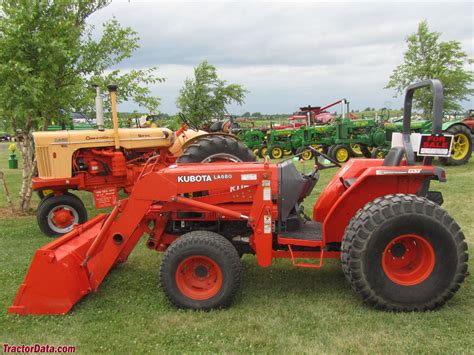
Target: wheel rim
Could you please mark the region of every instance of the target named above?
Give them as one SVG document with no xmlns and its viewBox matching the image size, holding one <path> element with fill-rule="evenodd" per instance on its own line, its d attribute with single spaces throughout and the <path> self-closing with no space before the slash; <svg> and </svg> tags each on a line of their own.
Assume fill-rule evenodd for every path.
<svg viewBox="0 0 474 355">
<path fill-rule="evenodd" d="M 301 157 L 304 160 L 310 160 L 312 157 L 312 151 L 309 149 L 305 149 L 302 154 Z"/>
<path fill-rule="evenodd" d="M 455 160 L 460 160 L 464 159 L 467 155 L 469 151 L 469 139 L 463 134 L 458 134 L 454 136 L 453 141 L 453 146 L 452 151 L 451 158 Z"/>
<path fill-rule="evenodd" d="M 288 155 L 292 154 L 292 151 L 290 150 L 286 150 L 285 148 L 284 153 L 284 155 Z"/>
<path fill-rule="evenodd" d="M 239 158 L 231 154 L 223 153 L 218 153 L 207 157 L 207 158 L 202 161 L 202 163 L 219 162 L 227 161 L 234 162 L 239 162 L 243 161 Z"/>
<path fill-rule="evenodd" d="M 361 148 L 359 144 L 351 144 L 350 146 L 352 150 L 355 154 L 362 155 L 362 153 Z"/>
<path fill-rule="evenodd" d="M 339 148 L 336 153 L 336 159 L 340 162 L 344 162 L 348 160 L 349 156 L 349 152 L 344 148 Z"/>
<path fill-rule="evenodd" d="M 61 234 L 67 233 L 73 229 L 74 225 L 79 223 L 79 217 L 78 213 L 75 209 L 70 206 L 66 205 L 57 205 L 48 213 L 47 220 L 49 228 L 55 232 Z"/>
<path fill-rule="evenodd" d="M 258 148 L 254 149 L 253 150 L 254 155 L 258 155 Z"/>
<path fill-rule="evenodd" d="M 266 148 L 262 148 L 261 153 L 262 153 L 262 157 L 265 157 L 267 154 L 268 149 L 265 147 Z"/>
<path fill-rule="evenodd" d="M 282 157 L 283 155 L 283 150 L 280 148 L 273 148 L 272 150 L 272 154 L 275 159 L 278 159 Z"/>
<path fill-rule="evenodd" d="M 435 263 L 435 255 L 434 250 L 430 243 L 423 237 L 413 234 L 409 234 L 399 236 L 391 241 L 384 250 L 382 258 L 382 263 L 383 269 L 387 277 L 392 281 L 400 285 L 407 286 L 411 286 L 419 284 L 428 278 L 433 270 Z"/>
<path fill-rule="evenodd" d="M 196 300 L 204 300 L 212 298 L 214 296 L 221 290 L 223 282 L 223 275 L 220 266 L 213 260 L 206 256 L 197 255 L 188 257 L 179 264 L 176 273 L 176 283 L 179 290 L 188 298 Z"/>
</svg>

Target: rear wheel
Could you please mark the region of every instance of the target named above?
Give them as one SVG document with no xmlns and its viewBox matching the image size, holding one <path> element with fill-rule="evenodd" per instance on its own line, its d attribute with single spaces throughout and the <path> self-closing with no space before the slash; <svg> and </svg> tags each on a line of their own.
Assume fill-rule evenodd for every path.
<svg viewBox="0 0 474 355">
<path fill-rule="evenodd" d="M 283 148 L 277 145 L 275 146 L 271 146 L 269 149 L 269 154 L 270 158 L 275 159 L 279 159 L 283 157 L 284 156 L 284 152 Z"/>
<path fill-rule="evenodd" d="M 50 237 L 58 237 L 71 231 L 75 224 L 81 224 L 87 222 L 87 211 L 81 200 L 73 194 L 67 193 L 67 194 L 56 196 L 49 195 L 40 203 L 37 209 L 37 220 L 40 230 L 46 235 Z"/>
<path fill-rule="evenodd" d="M 443 165 L 460 165 L 464 164 L 468 162 L 472 154 L 473 147 L 472 146 L 472 137 L 470 131 L 466 126 L 458 124 L 450 127 L 443 133 L 454 135 L 453 139 L 451 156 L 448 158 L 439 158 Z"/>
<path fill-rule="evenodd" d="M 351 155 L 349 146 L 345 144 L 339 144 L 332 146 L 329 150 L 328 155 L 339 163 L 343 163 L 347 162 L 350 158 Z"/>
<path fill-rule="evenodd" d="M 243 143 L 232 137 L 219 135 L 211 135 L 199 139 L 186 148 L 183 154 L 177 160 L 178 163 L 196 163 L 200 162 L 204 163 L 224 161 L 239 162 L 244 162 L 255 161 L 256 158 L 252 151 L 246 147 Z"/>
<path fill-rule="evenodd" d="M 349 145 L 351 152 L 352 156 L 357 157 L 362 157 L 364 155 L 361 148 L 362 148 L 362 145 L 358 144 L 351 144 Z"/>
<path fill-rule="evenodd" d="M 160 269 L 160 277 L 161 287 L 170 301 L 177 307 L 199 310 L 207 310 L 227 307 L 231 304 L 240 285 L 241 275 L 241 267 L 240 258 L 236 249 L 227 239 L 216 233 L 204 231 L 194 231 L 184 235 L 171 244 L 164 254 Z"/>
<path fill-rule="evenodd" d="M 396 311 L 419 311 L 435 309 L 441 306 L 454 295 L 463 281 L 467 270 L 467 246 L 459 226 L 442 208 L 427 199 L 412 195 L 388 195 L 367 204 L 353 217 L 347 228 L 343 239 L 341 255 L 343 270 L 352 287 L 366 303 L 381 309 Z"/>
<path fill-rule="evenodd" d="M 267 155 L 268 151 L 267 146 L 261 146 L 258 150 L 258 157 L 263 158 Z"/>
<path fill-rule="evenodd" d="M 371 158 L 376 159 L 384 159 L 385 155 L 384 150 L 379 147 L 377 147 L 373 149 L 371 154 Z"/>
</svg>

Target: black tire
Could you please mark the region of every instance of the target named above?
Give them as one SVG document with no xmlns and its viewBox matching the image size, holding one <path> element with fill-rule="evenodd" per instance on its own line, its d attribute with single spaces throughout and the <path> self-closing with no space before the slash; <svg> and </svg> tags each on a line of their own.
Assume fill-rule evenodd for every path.
<svg viewBox="0 0 474 355">
<path fill-rule="evenodd" d="M 275 146 L 270 146 L 268 149 L 268 155 L 269 155 L 271 159 L 280 159 L 284 157 L 284 150 L 281 146 L 277 145 L 273 145 Z"/>
<path fill-rule="evenodd" d="M 368 146 L 366 145 L 361 144 L 361 146 L 360 144 L 362 154 L 364 158 L 370 158 L 372 157 L 372 153 L 370 151 Z"/>
<path fill-rule="evenodd" d="M 350 159 L 351 155 L 351 151 L 348 145 L 344 144 L 336 144 L 329 149 L 328 154 L 331 158 L 342 164 L 346 162 Z M 338 152 L 343 149 L 346 153 L 346 154 L 344 159 L 338 158 Z"/>
<path fill-rule="evenodd" d="M 466 126 L 459 124 L 452 126 L 442 133 L 446 134 L 450 134 L 454 136 L 453 147 L 453 152 L 449 158 L 440 158 L 441 163 L 444 165 L 450 165 L 454 166 L 466 164 L 469 160 L 472 154 L 473 147 L 472 146 L 472 136 L 470 130 Z M 464 139 L 464 144 L 468 144 L 466 153 L 458 158 L 454 158 L 454 152 L 456 148 L 457 140 L 459 139 Z"/>
<path fill-rule="evenodd" d="M 258 149 L 258 157 L 263 158 L 268 154 L 268 151 L 267 146 L 264 145 L 262 146 Z"/>
<path fill-rule="evenodd" d="M 364 155 L 362 151 L 362 144 L 355 143 L 353 144 L 349 144 L 349 148 L 350 150 L 351 156 L 356 157 L 362 157 Z M 355 145 L 358 145 L 360 150 L 360 153 L 355 151 L 353 146 Z"/>
<path fill-rule="evenodd" d="M 378 147 L 374 148 L 371 154 L 371 158 L 374 159 L 382 159 L 384 157 L 383 149 L 379 148 L 381 147 Z M 380 157 L 379 154 L 383 156 L 383 157 Z"/>
<path fill-rule="evenodd" d="M 249 162 L 256 161 L 256 158 L 252 151 L 246 147 L 243 143 L 230 136 L 216 135 L 211 135 L 199 139 L 187 147 L 181 156 L 177 160 L 178 163 L 194 163 L 218 161 Z"/>
<path fill-rule="evenodd" d="M 59 196 L 49 195 L 41 201 L 37 209 L 37 222 L 40 229 L 44 234 L 50 237 L 57 237 L 65 234 L 72 230 L 74 224 L 81 224 L 87 222 L 87 211 L 82 201 L 76 196 L 70 193 L 68 193 Z M 70 211 L 70 215 L 72 216 L 72 223 L 65 226 L 59 226 L 55 224 L 52 218 L 52 214 L 55 209 L 62 208 L 59 206 L 64 206 L 65 209 Z"/>
<path fill-rule="evenodd" d="M 171 244 L 164 254 L 160 269 L 160 284 L 169 301 L 179 308 L 186 308 L 196 310 L 207 310 L 223 308 L 230 306 L 240 285 L 241 279 L 241 265 L 240 258 L 236 249 L 232 243 L 219 234 L 206 231 L 193 231 L 184 235 Z M 221 283 L 213 295 L 205 299 L 196 299 L 184 294 L 189 291 L 182 291 L 179 286 L 177 281 L 180 277 L 179 271 L 184 271 L 188 269 L 181 269 L 191 258 L 198 258 L 192 260 L 199 260 L 203 257 L 210 259 L 217 267 L 220 271 L 221 275 Z M 195 262 L 192 277 L 197 279 L 201 278 L 212 277 L 213 271 L 205 266 L 200 265 L 199 262 Z M 198 268 L 202 266 L 205 270 L 202 275 L 197 275 Z M 209 279 L 209 285 L 211 281 L 214 288 L 214 281 Z M 198 287 L 199 292 L 203 292 Z"/>
<path fill-rule="evenodd" d="M 392 311 L 423 311 L 438 308 L 451 298 L 459 288 L 466 275 L 468 255 L 463 233 L 457 223 L 439 206 L 425 198 L 412 195 L 397 194 L 384 196 L 369 203 L 359 210 L 347 226 L 342 243 L 341 252 L 342 268 L 347 279 L 357 294 L 368 304 L 380 309 Z M 410 257 L 410 249 L 402 244 L 392 243 L 397 238 L 407 238 L 407 235 L 418 238 L 413 245 L 412 255 L 417 253 L 425 243 L 431 250 L 424 259 L 418 253 L 415 259 Z M 409 274 L 399 274 L 401 281 L 393 278 L 394 272 L 387 265 L 387 261 L 403 262 L 404 255 L 412 261 L 404 266 L 406 271 L 395 270 L 399 273 L 406 272 Z M 415 265 L 418 260 L 428 261 L 428 269 L 420 269 Z M 409 280 L 415 276 L 419 278 Z M 419 271 L 423 272 L 420 277 Z"/>
</svg>

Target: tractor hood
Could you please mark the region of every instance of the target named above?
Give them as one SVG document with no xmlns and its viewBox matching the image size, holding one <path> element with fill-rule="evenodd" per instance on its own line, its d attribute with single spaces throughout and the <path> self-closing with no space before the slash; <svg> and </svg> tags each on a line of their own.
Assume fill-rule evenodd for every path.
<svg viewBox="0 0 474 355">
<path fill-rule="evenodd" d="M 44 147 L 54 145 L 74 145 L 80 148 L 91 147 L 91 148 L 113 146 L 114 144 L 114 132 L 111 128 L 103 131 L 93 130 L 83 130 L 73 131 L 75 130 L 35 132 L 33 134 L 35 145 L 39 147 Z M 119 134 L 120 146 L 127 149 L 170 146 L 173 141 L 173 132 L 165 128 L 148 128 L 140 129 L 132 128 L 130 129 L 119 129 Z"/>
</svg>

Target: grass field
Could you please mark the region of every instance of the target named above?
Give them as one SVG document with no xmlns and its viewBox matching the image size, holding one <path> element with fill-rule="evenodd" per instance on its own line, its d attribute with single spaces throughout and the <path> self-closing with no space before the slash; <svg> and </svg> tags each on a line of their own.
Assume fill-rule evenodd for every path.
<svg viewBox="0 0 474 355">
<path fill-rule="evenodd" d="M 35 250 L 50 240 L 39 232 L 34 215 L 14 218 L 3 216 L 0 220 L 0 343 L 29 344 L 76 345 L 79 353 L 208 352 L 325 353 L 472 353 L 474 348 L 474 287 L 472 276 L 467 278 L 461 289 L 445 307 L 435 312 L 395 314 L 373 310 L 360 302 L 345 280 L 338 261 L 327 262 L 322 270 L 296 269 L 286 260 L 278 261 L 268 269 L 258 267 L 253 256 L 243 257 L 244 276 L 243 285 L 232 308 L 223 311 L 199 312 L 176 310 L 167 300 L 159 288 L 158 271 L 161 256 L 145 248 L 144 243 L 139 244 L 126 264 L 120 265 L 109 274 L 97 293 L 87 296 L 66 316 L 49 316 L 23 317 L 8 315 L 6 311 L 25 275 Z M 435 182 L 431 185 L 444 193 L 445 207 L 463 228 L 471 251 L 474 246 L 474 182 L 474 158 L 468 165 L 447 169 L 448 183 L 440 184 Z M 16 193 L 20 183 L 20 171 L 7 170 L 7 153 L 5 144 L 0 144 L 0 169 L 5 171 L 10 188 Z M 325 170 L 312 196 L 306 202 L 306 209 L 310 211 L 317 196 L 336 170 Z M 94 215 L 91 194 L 79 193 L 89 208 L 90 216 Z M 4 192 L 0 188 L 0 207 L 6 207 Z M 312 166 L 308 165 L 299 168 L 309 171 Z M 35 198 L 33 206 L 39 201 Z"/>
</svg>

